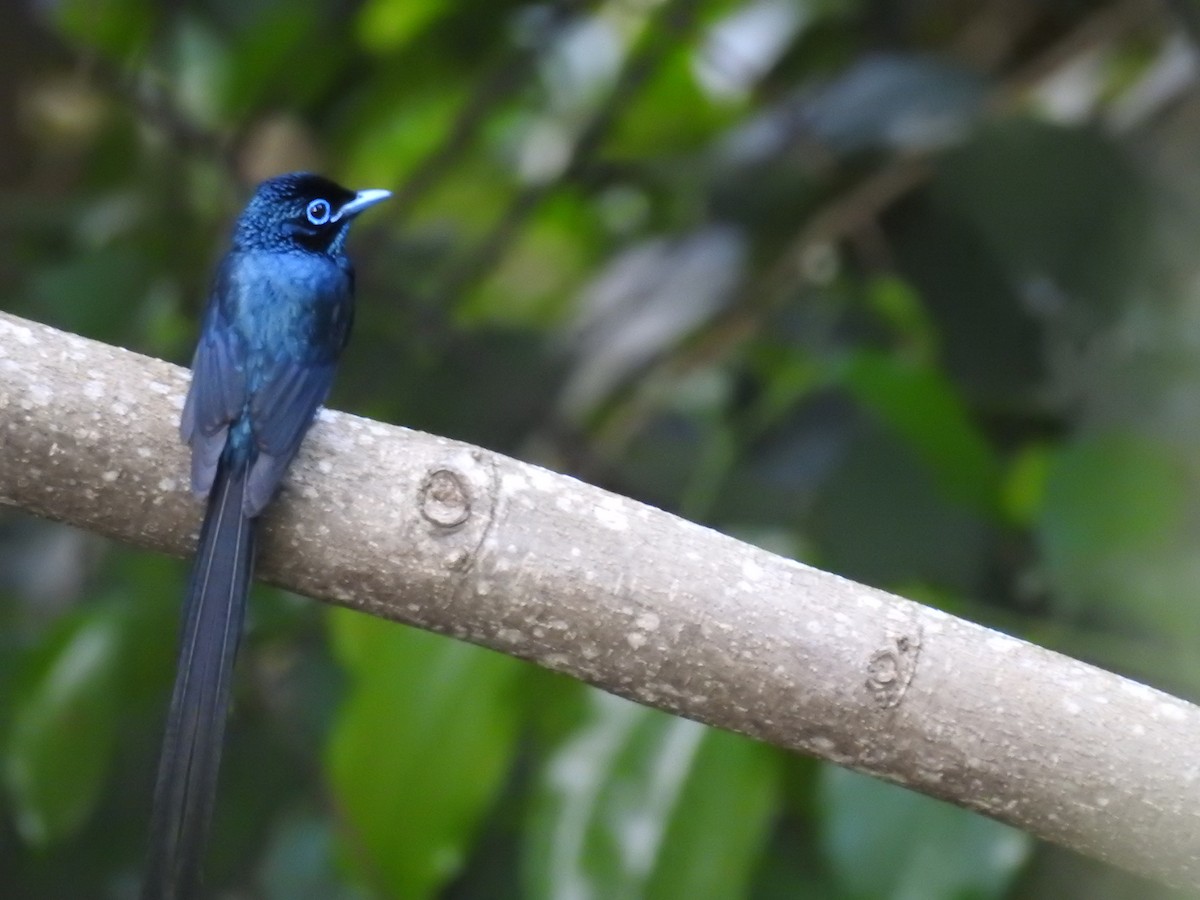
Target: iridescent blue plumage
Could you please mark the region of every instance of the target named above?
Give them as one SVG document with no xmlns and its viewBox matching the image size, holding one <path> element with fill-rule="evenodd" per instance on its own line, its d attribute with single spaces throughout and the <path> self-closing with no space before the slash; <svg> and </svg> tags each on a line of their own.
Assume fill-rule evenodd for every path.
<svg viewBox="0 0 1200 900">
<path fill-rule="evenodd" d="M 353 317 L 353 270 L 344 250 L 349 224 L 358 213 L 388 196 L 386 191 L 351 192 L 319 176 L 298 172 L 261 183 L 236 225 L 231 249 L 218 268 L 193 362 L 193 377 L 181 419 L 181 436 L 192 448 L 192 488 L 209 500 L 186 600 L 179 662 L 157 779 L 143 899 L 184 898 L 196 895 L 214 797 L 234 662 L 253 565 L 255 520 L 271 500 L 332 383 L 337 360 L 348 339 Z"/>
</svg>

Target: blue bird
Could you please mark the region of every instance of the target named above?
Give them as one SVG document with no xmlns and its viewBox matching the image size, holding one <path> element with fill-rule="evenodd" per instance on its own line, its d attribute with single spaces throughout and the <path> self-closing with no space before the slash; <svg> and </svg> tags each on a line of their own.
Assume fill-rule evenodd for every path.
<svg viewBox="0 0 1200 900">
<path fill-rule="evenodd" d="M 391 195 L 385 190 L 350 191 L 317 174 L 295 173 L 263 181 L 236 223 L 231 248 L 218 267 L 192 365 L 192 378 L 179 431 L 191 450 L 191 485 L 208 502 L 185 603 L 178 667 L 164 738 L 154 796 L 144 900 L 172 900 L 196 896 L 214 801 L 234 664 L 254 560 L 256 520 L 271 500 L 331 386 L 337 361 L 348 339 L 353 317 L 354 273 L 344 249 L 349 227 L 359 213 Z"/>
</svg>

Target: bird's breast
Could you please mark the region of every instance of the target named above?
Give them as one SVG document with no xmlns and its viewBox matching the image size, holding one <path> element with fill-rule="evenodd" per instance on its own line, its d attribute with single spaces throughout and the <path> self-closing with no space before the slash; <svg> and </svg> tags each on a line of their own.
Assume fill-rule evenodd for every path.
<svg viewBox="0 0 1200 900">
<path fill-rule="evenodd" d="M 234 321 L 247 349 L 247 373 L 252 386 L 262 370 L 281 363 L 318 363 L 332 361 L 345 343 L 345 332 L 352 314 L 349 275 L 336 261 L 319 254 L 297 253 L 255 253 L 238 260 L 231 281 L 235 297 Z"/>
</svg>

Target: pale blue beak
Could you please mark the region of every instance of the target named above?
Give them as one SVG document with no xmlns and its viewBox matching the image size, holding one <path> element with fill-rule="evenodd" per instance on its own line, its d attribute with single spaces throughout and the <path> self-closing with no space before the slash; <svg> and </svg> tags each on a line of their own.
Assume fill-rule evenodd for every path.
<svg viewBox="0 0 1200 900">
<path fill-rule="evenodd" d="M 332 222 L 353 218 L 364 210 L 392 196 L 390 191 L 382 189 L 365 189 L 357 192 L 352 200 L 343 205 L 331 218 Z"/>
</svg>

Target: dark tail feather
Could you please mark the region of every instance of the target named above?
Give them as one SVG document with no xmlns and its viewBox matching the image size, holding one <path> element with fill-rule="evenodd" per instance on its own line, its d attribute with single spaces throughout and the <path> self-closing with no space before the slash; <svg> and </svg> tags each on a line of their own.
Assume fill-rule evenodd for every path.
<svg viewBox="0 0 1200 900">
<path fill-rule="evenodd" d="M 231 694 L 231 676 L 243 621 L 254 556 L 254 521 L 242 514 L 247 470 L 243 464 L 231 470 L 223 460 L 213 483 L 187 596 L 177 674 L 160 759 L 153 806 L 147 873 L 142 892 L 142 900 L 186 900 L 198 894 L 201 864 L 213 808 L 228 706 Z"/>
</svg>

